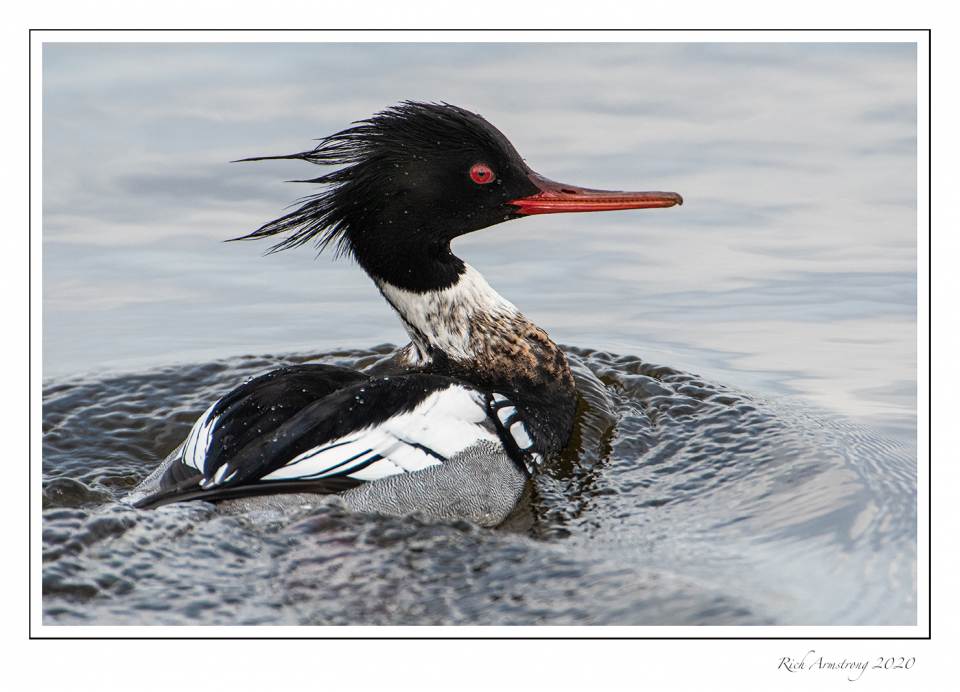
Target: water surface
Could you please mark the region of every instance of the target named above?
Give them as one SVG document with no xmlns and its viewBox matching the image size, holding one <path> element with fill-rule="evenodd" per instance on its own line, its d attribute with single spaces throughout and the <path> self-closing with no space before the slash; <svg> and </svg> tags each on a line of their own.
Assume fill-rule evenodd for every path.
<svg viewBox="0 0 960 692">
<path fill-rule="evenodd" d="M 822 419 L 790 404 L 753 398 L 668 367 L 604 352 L 571 350 L 582 398 L 574 436 L 562 457 L 551 461 L 507 524 L 497 530 L 352 514 L 324 499 L 290 514 L 221 515 L 210 503 L 175 504 L 152 511 L 134 510 L 120 501 L 184 436 L 207 403 L 246 377 L 283 364 L 310 360 L 362 368 L 391 350 L 386 346 L 368 352 L 239 358 L 190 367 L 174 367 L 99 380 L 75 379 L 47 387 L 44 399 L 44 613 L 48 624 L 617 624 L 621 625 L 778 624 L 913 624 L 915 616 L 915 465 L 909 449 L 851 425 Z"/>
<path fill-rule="evenodd" d="M 916 56 L 913 44 L 434 44 L 305 45 L 47 44 L 43 64 L 43 310 L 47 619 L 56 622 L 293 622 L 912 623 L 914 619 L 916 404 Z M 362 362 L 374 344 L 403 342 L 403 331 L 370 282 L 353 266 L 302 250 L 264 257 L 258 244 L 222 244 L 276 216 L 304 189 L 281 182 L 317 171 L 301 162 L 228 164 L 241 156 L 302 151 L 316 138 L 402 99 L 445 100 L 481 112 L 508 135 L 533 168 L 552 178 L 592 187 L 676 190 L 686 198 L 680 209 L 537 217 L 501 225 L 457 240 L 455 250 L 607 384 L 611 399 L 583 421 L 595 437 L 570 450 L 536 485 L 512 530 L 490 531 L 348 516 L 326 506 L 271 521 L 221 517 L 198 505 L 142 515 L 115 502 L 171 448 L 207 402 L 252 373 L 297 356 Z"/>
</svg>

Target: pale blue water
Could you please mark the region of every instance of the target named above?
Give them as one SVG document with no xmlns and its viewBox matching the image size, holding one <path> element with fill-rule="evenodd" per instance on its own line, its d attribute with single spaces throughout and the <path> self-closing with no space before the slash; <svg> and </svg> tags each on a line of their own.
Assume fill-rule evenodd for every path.
<svg viewBox="0 0 960 692">
<path fill-rule="evenodd" d="M 916 413 L 916 53 L 913 44 L 744 44 L 126 45 L 60 45 L 44 47 L 43 369 L 51 412 L 69 410 L 56 388 L 72 380 L 93 388 L 75 403 L 80 421 L 103 391 L 134 386 L 142 426 L 160 425 L 171 406 L 193 416 L 182 391 L 156 384 L 160 366 L 207 363 L 245 354 L 361 349 L 404 339 L 399 324 L 370 282 L 353 266 L 302 250 L 263 257 L 261 245 L 221 243 L 277 216 L 304 188 L 281 182 L 316 170 L 298 162 L 229 164 L 239 157 L 304 150 L 317 138 L 402 99 L 444 100 L 478 111 L 505 132 L 534 169 L 552 178 L 592 188 L 677 190 L 686 202 L 677 209 L 530 218 L 493 227 L 459 240 L 454 249 L 558 342 L 657 362 L 766 402 L 792 422 L 796 406 L 866 442 L 862 459 L 840 443 L 843 471 L 878 482 L 877 488 L 817 481 L 783 503 L 827 531 L 849 524 L 850 534 L 811 561 L 808 544 L 798 555 L 822 567 L 839 554 L 855 566 L 837 579 L 872 604 L 894 592 L 896 602 L 867 613 L 839 600 L 816 622 L 912 622 Z M 88 441 L 56 448 L 48 476 L 80 478 L 96 491 L 115 488 L 88 464 L 134 463 Z M 627 540 L 631 550 L 680 569 L 694 541 L 674 514 L 669 543 Z M 798 611 L 769 605 L 773 600 L 730 614 L 730 621 L 798 622 Z M 761 584 L 765 565 L 784 564 L 786 543 L 760 541 L 745 557 Z M 699 621 L 688 593 L 675 611 L 634 607 L 628 620 Z M 904 562 L 878 582 L 876 563 L 894 555 Z M 204 393 L 215 384 L 198 375 L 192 381 Z M 632 505 L 631 517 L 647 517 L 641 503 Z M 136 438 L 108 444 L 136 449 Z M 814 583 L 798 564 L 797 582 Z M 807 527 L 803 540 L 816 543 L 816 530 Z M 90 460 L 73 469 L 71 453 Z M 716 505 L 696 511 L 724 515 Z M 819 459 L 815 447 L 801 457 Z"/>
</svg>

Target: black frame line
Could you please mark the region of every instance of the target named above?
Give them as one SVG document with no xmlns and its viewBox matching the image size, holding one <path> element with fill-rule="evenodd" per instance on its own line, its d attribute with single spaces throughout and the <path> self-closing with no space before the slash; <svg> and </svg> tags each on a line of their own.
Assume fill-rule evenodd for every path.
<svg viewBox="0 0 960 692">
<path fill-rule="evenodd" d="M 851 640 L 856 641 L 932 641 L 932 531 L 928 530 L 928 553 L 927 632 L 925 636 L 617 636 L 319 636 L 312 635 L 294 636 L 48 636 L 34 635 L 31 618 L 32 596 L 32 509 L 33 491 L 31 484 L 33 461 L 30 444 L 32 437 L 32 268 L 32 133 L 32 62 L 33 32 L 53 33 L 58 32 L 88 33 L 97 32 L 197 32 L 264 33 L 268 32 L 333 33 L 382 32 L 407 33 L 415 31 L 452 33 L 477 32 L 562 32 L 572 34 L 583 32 L 623 32 L 638 33 L 693 32 L 698 31 L 716 33 L 751 32 L 840 32 L 927 33 L 928 172 L 927 255 L 928 277 L 927 291 L 928 303 L 927 344 L 928 366 L 927 378 L 928 438 L 928 507 L 927 526 L 932 527 L 932 28 L 879 28 L 729 29 L 544 29 L 448 29 L 426 28 L 386 29 L 342 29 L 222 29 L 175 28 L 159 29 L 64 29 L 30 28 L 28 32 L 28 312 L 28 611 L 28 640 L 378 640 L 696 640 L 768 640 L 823 641 Z"/>
</svg>

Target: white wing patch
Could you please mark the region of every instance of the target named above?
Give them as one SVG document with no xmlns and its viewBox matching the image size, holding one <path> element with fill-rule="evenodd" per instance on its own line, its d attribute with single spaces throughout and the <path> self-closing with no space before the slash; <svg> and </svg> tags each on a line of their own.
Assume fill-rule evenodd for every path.
<svg viewBox="0 0 960 692">
<path fill-rule="evenodd" d="M 482 440 L 499 441 L 498 435 L 485 424 L 488 419 L 483 395 L 459 385 L 453 385 L 429 395 L 411 411 L 394 416 L 377 425 L 355 431 L 347 435 L 301 453 L 281 467 L 264 476 L 262 480 L 304 480 L 346 475 L 359 480 L 370 481 L 401 473 L 416 471 L 443 463 L 446 459 Z M 215 473 L 213 482 L 207 488 L 218 484 Z"/>
<path fill-rule="evenodd" d="M 204 413 L 199 417 L 188 435 L 183 449 L 181 458 L 183 463 L 194 468 L 203 474 L 206 456 L 212 439 L 212 431 L 217 419 L 211 415 L 219 400 L 208 407 Z"/>
</svg>

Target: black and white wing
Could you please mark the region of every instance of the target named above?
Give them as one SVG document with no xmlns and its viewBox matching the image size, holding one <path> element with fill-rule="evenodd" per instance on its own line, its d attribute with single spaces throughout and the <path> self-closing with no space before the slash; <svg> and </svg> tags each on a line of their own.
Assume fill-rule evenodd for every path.
<svg viewBox="0 0 960 692">
<path fill-rule="evenodd" d="M 497 432 L 488 420 L 483 394 L 457 383 L 444 383 L 414 404 L 396 411 L 388 417 L 319 444 L 304 451 L 262 477 L 263 481 L 316 479 L 343 476 L 363 481 L 371 481 L 402 473 L 417 471 L 440 464 L 464 449 L 483 440 L 498 441 Z M 365 406 L 370 395 L 367 387 L 360 387 L 354 398 Z M 376 406 L 376 398 L 369 402 Z"/>
<path fill-rule="evenodd" d="M 190 499 L 214 500 L 286 492 L 337 492 L 363 483 L 439 465 L 458 453 L 485 440 L 504 445 L 504 431 L 517 432 L 501 401 L 458 380 L 443 376 L 419 373 L 377 378 L 357 379 L 307 404 L 279 412 L 260 398 L 252 404 L 232 393 L 203 413 L 189 434 L 177 461 L 167 471 L 160 489 L 137 505 L 150 506 Z M 506 444 L 512 453 L 530 441 L 521 435 L 520 446 L 511 439 Z M 220 404 L 232 398 L 233 404 L 225 407 Z M 265 406 L 272 415 L 264 418 Z"/>
</svg>

